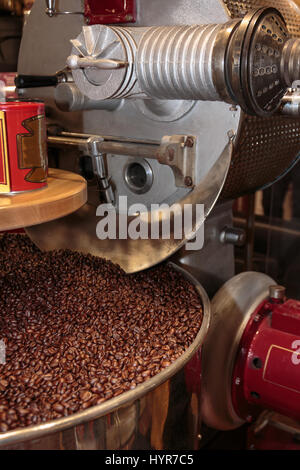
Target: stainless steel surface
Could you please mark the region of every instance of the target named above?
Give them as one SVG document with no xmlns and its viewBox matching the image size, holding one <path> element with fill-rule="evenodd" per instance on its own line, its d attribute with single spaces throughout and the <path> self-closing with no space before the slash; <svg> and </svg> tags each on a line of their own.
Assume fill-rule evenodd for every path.
<svg viewBox="0 0 300 470">
<path fill-rule="evenodd" d="M 219 25 L 214 24 L 202 26 L 170 26 L 149 28 L 143 35 L 139 44 L 136 59 L 137 77 L 141 90 L 151 97 L 159 99 L 174 99 L 219 101 L 220 97 L 213 80 L 214 46 L 220 32 L 223 28 L 223 24 Z M 222 52 L 225 56 L 225 47 Z"/>
<path fill-rule="evenodd" d="M 195 285 L 200 297 L 203 307 L 203 320 L 197 336 L 194 342 L 183 355 L 169 367 L 156 376 L 132 390 L 99 405 L 67 417 L 43 424 L 0 434 L 0 449 L 78 449 L 85 450 L 148 449 L 195 449 L 199 445 L 198 436 L 201 422 L 199 390 L 193 389 L 186 377 L 186 368 L 195 355 L 199 355 L 199 349 L 203 343 L 209 327 L 210 317 L 210 302 L 205 291 L 196 279 L 180 267 L 172 263 L 173 267 L 183 273 L 186 278 Z"/>
<path fill-rule="evenodd" d="M 229 278 L 230 279 L 235 276 L 234 246 L 229 244 L 224 244 L 220 242 L 220 235 L 225 226 L 233 226 L 232 203 L 228 202 L 216 205 L 210 215 L 206 220 L 204 234 L 204 245 L 202 250 L 194 251 L 188 251 L 184 245 L 171 259 L 180 264 L 183 268 L 187 270 L 198 279 L 205 289 L 211 299 Z"/>
<path fill-rule="evenodd" d="M 112 188 L 109 176 L 106 169 L 106 154 L 99 151 L 97 145 L 99 140 L 94 139 L 90 146 L 90 152 L 88 155 L 91 157 L 93 170 L 98 184 L 98 188 L 101 196 L 101 200 L 109 204 L 114 204 L 115 200 L 113 188 Z"/>
<path fill-rule="evenodd" d="M 245 328 L 256 307 L 269 295 L 269 287 L 275 284 L 273 280 L 264 274 L 251 272 L 247 272 L 234 277 L 223 286 L 214 297 L 211 304 L 212 311 L 211 324 L 202 352 L 203 357 L 201 409 L 205 424 L 215 429 L 226 430 L 234 429 L 242 425 L 243 421 L 237 415 L 233 406 L 231 397 L 233 369 L 239 344 Z"/>
<path fill-rule="evenodd" d="M 144 99 L 134 100 L 134 104 L 139 112 L 143 114 L 147 119 L 159 122 L 173 122 L 178 120 L 182 118 L 190 112 L 194 106 L 196 102 L 192 100 L 176 100 L 168 101 L 170 100 Z"/>
<path fill-rule="evenodd" d="M 122 105 L 122 100 L 112 100 L 98 101 L 92 100 L 87 97 L 81 93 L 77 87 L 72 83 L 61 83 L 56 87 L 55 92 L 55 102 L 58 108 L 62 111 L 67 112 L 93 109 L 108 110 L 112 111 L 118 108 Z"/>
<path fill-rule="evenodd" d="M 82 31 L 76 39 L 70 39 L 73 46 L 71 55 L 67 58 L 66 62 L 67 66 L 71 68 L 74 81 L 81 92 L 89 98 L 93 100 L 102 100 L 135 95 L 135 86 L 136 80 L 134 58 L 135 60 L 136 42 L 136 38 L 133 36 L 132 31 L 138 31 L 137 36 L 142 34 L 144 28 L 130 29 L 131 28 L 110 27 L 103 25 L 94 25 L 90 26 L 83 26 Z"/>
</svg>

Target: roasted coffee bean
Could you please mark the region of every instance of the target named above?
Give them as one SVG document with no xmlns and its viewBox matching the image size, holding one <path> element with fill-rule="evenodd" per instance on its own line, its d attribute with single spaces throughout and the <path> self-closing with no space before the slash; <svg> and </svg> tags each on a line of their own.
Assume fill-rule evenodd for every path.
<svg viewBox="0 0 300 470">
<path fill-rule="evenodd" d="M 40 252 L 26 236 L 5 234 L 0 237 L 0 341 L 4 340 L 6 348 L 6 364 L 0 364 L 0 433 L 46 422 L 66 416 L 102 403 L 135 388 L 164 370 L 180 357 L 195 340 L 203 319 L 202 306 L 196 289 L 178 272 L 166 264 L 134 275 L 127 275 L 117 266 L 108 261 L 66 250 L 46 253 Z"/>
<path fill-rule="evenodd" d="M 85 391 L 80 393 L 80 398 L 82 402 L 86 402 L 90 400 L 92 397 L 92 393 L 88 391 Z"/>
<path fill-rule="evenodd" d="M 64 407 L 59 403 L 55 403 L 52 407 L 55 412 L 59 413 L 63 413 L 64 409 Z"/>
<path fill-rule="evenodd" d="M 9 428 L 8 424 L 7 424 L 4 422 L 0 422 L 0 431 L 3 432 L 7 432 Z"/>
<path fill-rule="evenodd" d="M 2 379 L 1 381 L 0 379 L 0 390 L 5 390 L 8 386 L 9 385 L 7 381 L 7 380 Z"/>
</svg>

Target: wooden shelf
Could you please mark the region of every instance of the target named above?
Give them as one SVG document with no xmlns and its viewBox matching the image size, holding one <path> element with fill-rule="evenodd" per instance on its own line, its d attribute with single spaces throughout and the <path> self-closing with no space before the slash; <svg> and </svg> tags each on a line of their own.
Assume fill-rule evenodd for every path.
<svg viewBox="0 0 300 470">
<path fill-rule="evenodd" d="M 40 224 L 60 218 L 76 211 L 86 203 L 87 199 L 87 187 L 86 180 L 77 174 L 57 169 L 49 169 L 48 186 L 43 189 L 19 194 L 10 196 L 4 195 L 0 195 L 0 231 L 9 230 L 28 227 Z"/>
</svg>

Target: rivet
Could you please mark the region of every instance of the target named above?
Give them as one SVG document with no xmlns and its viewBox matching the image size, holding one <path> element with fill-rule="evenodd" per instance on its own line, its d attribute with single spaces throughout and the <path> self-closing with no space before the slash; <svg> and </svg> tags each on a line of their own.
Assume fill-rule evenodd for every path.
<svg viewBox="0 0 300 470">
<path fill-rule="evenodd" d="M 185 186 L 190 187 L 193 185 L 193 181 L 191 177 L 190 176 L 186 176 L 188 177 L 185 177 L 184 182 Z"/>
</svg>

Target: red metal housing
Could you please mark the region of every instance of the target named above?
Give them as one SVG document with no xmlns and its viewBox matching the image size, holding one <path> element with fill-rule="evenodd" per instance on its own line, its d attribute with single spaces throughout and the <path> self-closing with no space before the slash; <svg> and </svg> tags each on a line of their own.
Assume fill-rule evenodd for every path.
<svg viewBox="0 0 300 470">
<path fill-rule="evenodd" d="M 127 23 L 131 23 L 136 21 L 136 4 L 135 0 L 85 0 L 85 16 L 89 24 L 110 24 Z"/>
<path fill-rule="evenodd" d="M 241 341 L 234 372 L 232 394 L 234 407 L 239 416 L 249 421 L 263 409 L 270 409 L 300 421 L 300 302 L 289 300 L 283 303 L 264 302 L 252 316 L 245 330 Z"/>
</svg>

